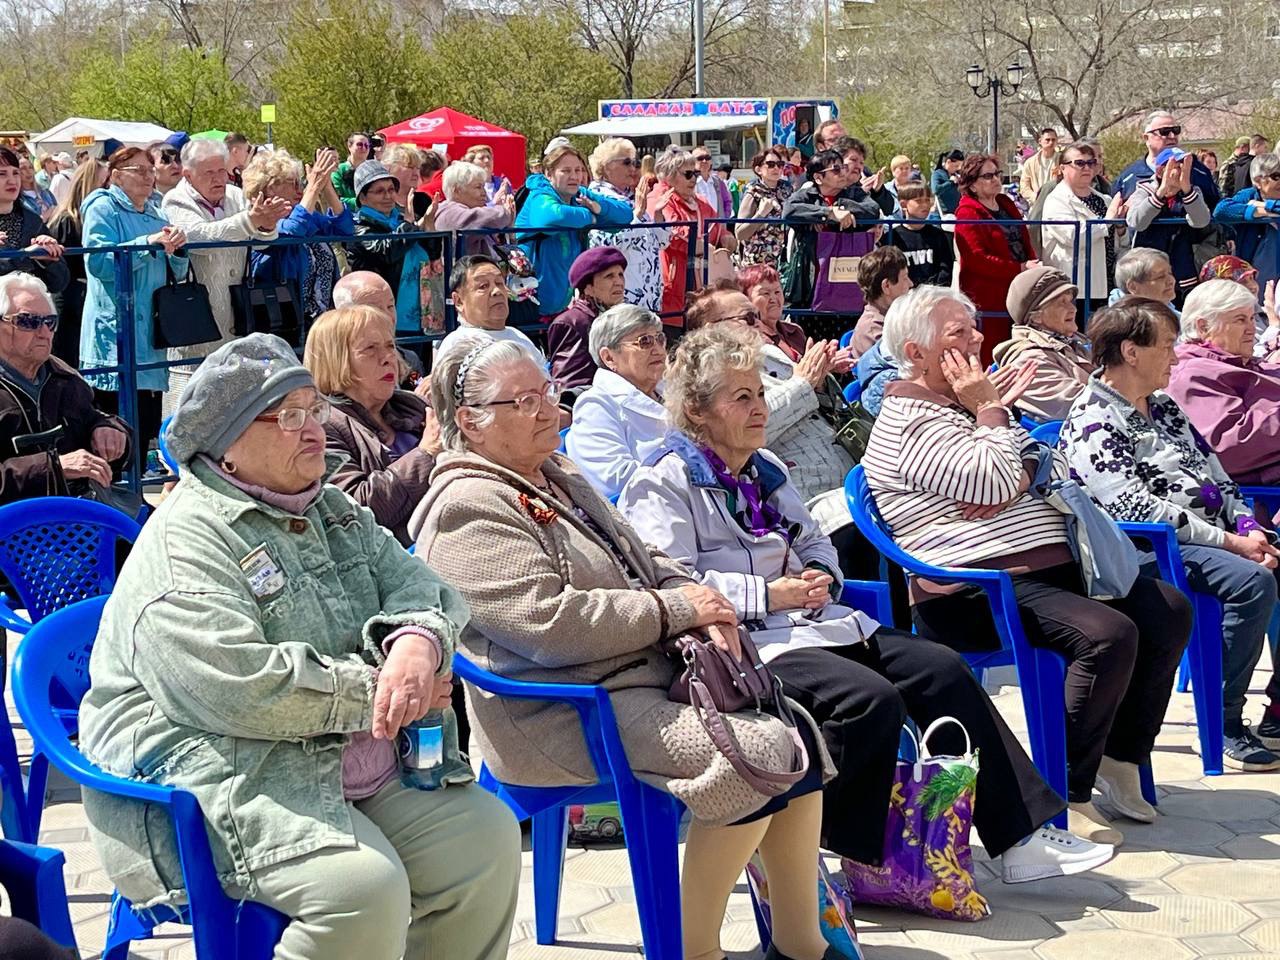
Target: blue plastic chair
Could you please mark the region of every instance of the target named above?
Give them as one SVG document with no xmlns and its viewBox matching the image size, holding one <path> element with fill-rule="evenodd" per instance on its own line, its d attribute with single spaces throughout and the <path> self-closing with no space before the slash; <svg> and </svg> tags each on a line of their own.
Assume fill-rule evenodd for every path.
<svg viewBox="0 0 1280 960">
<path fill-rule="evenodd" d="M 645 955 L 653 960 L 680 960 L 683 956 L 677 849 L 682 804 L 669 795 L 634 778 L 626 757 L 609 697 L 603 686 L 535 683 L 507 679 L 482 669 L 460 654 L 454 655 L 454 674 L 481 690 L 511 699 L 560 703 L 576 708 L 597 779 L 595 784 L 558 787 L 532 787 L 503 784 L 484 765 L 478 782 L 503 800 L 520 820 L 531 819 L 536 941 L 542 945 L 555 944 L 570 805 L 616 801 L 620 807 Z M 841 602 L 867 610 L 884 623 L 892 620 L 888 584 L 851 581 L 845 583 Z M 767 949 L 768 933 L 757 905 L 756 916 L 762 944 Z"/>
<path fill-rule="evenodd" d="M 180 468 L 169 451 L 167 444 L 167 433 L 172 417 L 167 417 L 162 422 L 157 439 L 157 449 L 162 460 L 176 479 L 180 479 Z"/>
<path fill-rule="evenodd" d="M 37 747 L 60 771 L 84 787 L 166 809 L 172 817 L 189 904 L 177 909 L 163 907 L 139 911 L 117 893 L 113 898 L 106 943 L 101 960 L 127 960 L 130 941 L 150 938 L 157 923 L 177 922 L 191 925 L 196 955 L 199 960 L 268 960 L 289 918 L 258 903 L 234 901 L 225 894 L 216 876 L 207 830 L 198 802 L 190 793 L 167 786 L 109 775 L 88 761 L 70 742 L 67 730 L 52 708 L 59 695 L 78 703 L 89 687 L 88 660 L 107 597 L 98 597 L 67 606 L 36 623 L 14 656 L 12 685 L 15 704 Z"/>
<path fill-rule="evenodd" d="M 860 398 L 863 388 L 861 383 L 854 379 L 843 388 L 843 396 L 846 402 L 851 404 L 857 402 Z"/>
<path fill-rule="evenodd" d="M 567 438 L 570 428 L 571 427 L 565 427 L 559 431 L 560 440 L 560 444 L 557 451 L 563 454 L 567 454 Z"/>
<path fill-rule="evenodd" d="M 851 344 L 855 332 L 853 328 L 842 334 L 839 340 L 839 347 L 842 349 L 848 348 Z"/>
<path fill-rule="evenodd" d="M 1062 420 L 1053 420 L 1042 423 L 1031 422 L 1034 426 L 1027 427 L 1028 418 L 1024 418 L 1022 426 L 1028 430 L 1032 438 L 1054 448 L 1058 442 L 1063 422 Z"/>
<path fill-rule="evenodd" d="M 141 529 L 137 522 L 117 510 L 95 501 L 61 497 L 45 497 L 23 500 L 0 507 L 0 570 L 10 581 L 30 619 L 21 619 L 0 596 L 0 627 L 25 635 L 34 623 L 69 603 L 110 592 L 116 580 L 117 541 L 134 542 Z M 12 730 L 7 715 L 0 717 L 0 823 L 6 838 L 34 844 L 38 838 L 48 767 L 47 759 L 37 750 L 33 754 L 25 788 Z M 74 729 L 75 703 L 56 703 L 60 717 Z M 4 687 L 3 649 L 0 645 L 0 692 Z"/>
<path fill-rule="evenodd" d="M 63 871 L 66 856 L 59 850 L 7 840 L 0 840 L 0 885 L 8 895 L 12 915 L 30 922 L 59 944 L 73 948 L 77 947 L 70 917 Z"/>
</svg>

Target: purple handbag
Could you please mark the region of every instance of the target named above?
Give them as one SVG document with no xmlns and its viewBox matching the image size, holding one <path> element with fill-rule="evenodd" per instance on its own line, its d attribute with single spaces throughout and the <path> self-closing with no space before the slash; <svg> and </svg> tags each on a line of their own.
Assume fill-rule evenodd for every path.
<svg viewBox="0 0 1280 960">
<path fill-rule="evenodd" d="M 751 788 L 768 797 L 780 796 L 806 775 L 810 761 L 794 717 L 781 692 L 780 683 L 763 662 L 747 631 L 739 625 L 738 632 L 743 657 L 739 662 L 698 631 L 689 631 L 668 640 L 664 646 L 668 654 L 684 666 L 668 690 L 671 701 L 692 704 L 713 744 Z M 768 712 L 786 725 L 794 746 L 791 769 L 785 772 L 767 771 L 746 759 L 731 729 L 721 715 L 753 707 L 758 713 L 768 706 Z"/>
<path fill-rule="evenodd" d="M 815 310 L 846 314 L 862 312 L 865 305 L 864 293 L 857 281 L 858 265 L 861 258 L 873 250 L 875 239 L 875 230 L 840 231 L 834 230 L 821 230 L 816 235 L 816 276 L 811 307 Z"/>
</svg>

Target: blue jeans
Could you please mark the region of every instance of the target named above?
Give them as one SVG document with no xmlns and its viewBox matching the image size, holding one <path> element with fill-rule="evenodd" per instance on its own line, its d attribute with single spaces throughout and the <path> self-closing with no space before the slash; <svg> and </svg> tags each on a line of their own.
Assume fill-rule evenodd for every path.
<svg viewBox="0 0 1280 960">
<path fill-rule="evenodd" d="M 1221 548 L 1182 544 L 1181 549 L 1189 585 L 1192 590 L 1214 596 L 1222 605 L 1224 730 L 1229 734 L 1238 732 L 1250 679 L 1261 655 L 1267 627 L 1277 601 L 1277 575 L 1258 564 Z M 1267 697 L 1273 702 L 1280 700 L 1280 670 L 1275 663 L 1266 689 Z M 1154 569 L 1154 560 L 1145 554 L 1142 561 Z"/>
</svg>

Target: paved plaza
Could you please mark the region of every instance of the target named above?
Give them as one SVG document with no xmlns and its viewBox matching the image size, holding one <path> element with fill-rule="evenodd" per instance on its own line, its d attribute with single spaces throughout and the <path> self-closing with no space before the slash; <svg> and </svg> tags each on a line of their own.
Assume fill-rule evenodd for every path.
<svg viewBox="0 0 1280 960">
<path fill-rule="evenodd" d="M 1199 757 L 1192 751 L 1195 729 L 1191 695 L 1175 694 L 1153 758 L 1162 816 L 1151 826 L 1120 822 L 1127 842 L 1112 863 L 1082 876 L 1011 886 L 999 882 L 997 869 L 975 848 L 981 892 L 988 898 L 994 914 L 979 923 L 944 922 L 888 910 L 858 908 L 856 921 L 867 960 L 1111 960 L 1188 960 L 1200 957 L 1280 960 L 1280 772 L 1202 777 Z M 642 954 L 625 850 L 602 845 L 568 851 L 557 945 L 544 947 L 534 942 L 531 860 L 526 844 L 519 908 L 511 953 L 512 960 L 612 960 Z M 110 888 L 87 836 L 78 790 L 55 773 L 40 840 L 67 853 L 66 882 L 82 956 L 98 957 L 104 939 Z M 760 955 L 745 878 L 731 902 L 723 939 L 732 960 L 754 960 Z M 195 956 L 183 928 L 173 927 L 157 940 L 136 944 L 132 957 L 183 960 Z M 1020 733 L 1025 732 L 1018 688 L 1005 686 L 996 698 L 1003 714 Z M 1256 721 L 1265 677 L 1256 673 L 1247 714 Z M 19 726 L 19 749 L 26 757 L 31 744 Z"/>
</svg>

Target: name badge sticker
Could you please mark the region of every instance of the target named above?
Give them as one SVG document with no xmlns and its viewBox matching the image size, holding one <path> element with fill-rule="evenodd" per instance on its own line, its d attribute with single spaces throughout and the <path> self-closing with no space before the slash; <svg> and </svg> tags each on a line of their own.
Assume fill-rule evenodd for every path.
<svg viewBox="0 0 1280 960">
<path fill-rule="evenodd" d="M 246 576 L 254 596 L 261 599 L 279 592 L 284 588 L 286 582 L 284 573 L 276 565 L 264 543 L 258 546 L 239 562 Z"/>
</svg>

